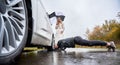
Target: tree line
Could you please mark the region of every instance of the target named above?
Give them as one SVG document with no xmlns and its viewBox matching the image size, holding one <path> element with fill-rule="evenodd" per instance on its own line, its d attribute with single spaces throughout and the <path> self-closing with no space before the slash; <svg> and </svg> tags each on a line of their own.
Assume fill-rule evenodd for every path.
<svg viewBox="0 0 120 65">
<path fill-rule="evenodd" d="M 113 41 L 117 43 L 120 43 L 120 22 L 116 20 L 112 19 L 114 20 L 105 20 L 105 21 L 101 26 L 99 25 L 95 26 L 93 30 L 94 31 L 90 31 L 89 29 L 86 30 L 86 34 L 89 40 L 96 40 L 109 41 Z"/>
</svg>

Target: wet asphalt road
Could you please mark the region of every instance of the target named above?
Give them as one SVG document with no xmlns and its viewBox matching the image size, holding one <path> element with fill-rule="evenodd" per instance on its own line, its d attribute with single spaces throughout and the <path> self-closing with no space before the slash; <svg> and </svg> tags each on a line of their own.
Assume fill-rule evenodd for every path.
<svg viewBox="0 0 120 65">
<path fill-rule="evenodd" d="M 23 52 L 21 56 L 20 55 L 20 60 L 17 61 L 17 65 L 120 65 L 120 53 L 119 51 L 115 52 L 107 52 L 106 50 L 100 49 L 94 50 L 96 49 L 87 49 L 81 48 L 83 49 L 79 48 L 75 49 L 71 48 L 72 49 L 66 49 L 66 51 L 56 51 L 48 52 L 45 50 L 41 51 L 27 52 Z"/>
</svg>

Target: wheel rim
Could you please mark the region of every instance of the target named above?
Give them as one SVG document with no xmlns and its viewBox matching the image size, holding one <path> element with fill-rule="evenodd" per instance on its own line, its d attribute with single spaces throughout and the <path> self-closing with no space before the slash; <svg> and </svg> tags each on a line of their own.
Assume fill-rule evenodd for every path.
<svg viewBox="0 0 120 65">
<path fill-rule="evenodd" d="M 16 50 L 17 50 L 17 48 L 23 43 L 21 43 L 24 37 L 26 26 L 25 10 L 25 9 L 24 5 L 23 0 L 1 0 L 0 3 L 0 56 L 4 56 L 12 53 Z"/>
</svg>

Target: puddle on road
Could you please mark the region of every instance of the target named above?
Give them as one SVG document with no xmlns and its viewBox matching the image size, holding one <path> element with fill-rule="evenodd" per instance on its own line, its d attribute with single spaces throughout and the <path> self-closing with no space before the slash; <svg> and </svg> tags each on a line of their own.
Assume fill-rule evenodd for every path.
<svg viewBox="0 0 120 65">
<path fill-rule="evenodd" d="M 45 50 L 46 51 L 41 51 L 27 52 L 23 52 L 21 56 L 19 62 L 18 60 L 17 65 L 119 65 L 120 63 L 120 52 L 114 52 L 98 51 L 85 52 L 81 52 L 71 51 L 73 52 L 65 51 L 58 51 L 48 52 Z"/>
</svg>

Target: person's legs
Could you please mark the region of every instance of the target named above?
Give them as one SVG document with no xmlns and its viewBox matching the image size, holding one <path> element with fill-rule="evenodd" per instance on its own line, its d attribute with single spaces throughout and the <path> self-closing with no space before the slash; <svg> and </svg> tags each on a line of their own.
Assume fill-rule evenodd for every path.
<svg viewBox="0 0 120 65">
<path fill-rule="evenodd" d="M 108 44 L 106 42 L 102 41 L 95 40 L 91 41 L 80 38 L 82 37 L 76 36 L 78 37 L 74 37 L 75 44 L 76 44 L 84 46 L 106 46 Z"/>
<path fill-rule="evenodd" d="M 96 40 L 91 40 L 93 41 L 89 41 L 92 46 L 107 46 L 107 42 Z"/>
<path fill-rule="evenodd" d="M 82 37 L 76 36 L 78 37 L 74 37 L 74 40 L 75 44 L 76 44 L 84 46 L 107 46 L 109 52 L 110 49 L 112 49 L 114 53 L 116 47 L 114 43 L 101 41 L 97 40 L 91 40 L 91 41 L 80 38 Z"/>
</svg>

